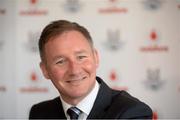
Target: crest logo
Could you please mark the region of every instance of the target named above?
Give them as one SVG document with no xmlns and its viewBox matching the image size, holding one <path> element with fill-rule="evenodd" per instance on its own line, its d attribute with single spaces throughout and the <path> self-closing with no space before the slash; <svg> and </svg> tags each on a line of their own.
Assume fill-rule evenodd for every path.
<svg viewBox="0 0 180 120">
<path fill-rule="evenodd" d="M 115 31 L 111 30 L 108 30 L 107 33 L 107 41 L 105 42 L 105 46 L 110 50 L 116 51 L 123 47 L 124 46 L 124 42 L 123 41 L 122 42 L 120 38 L 120 34 L 119 30 L 113 30 Z"/>
<path fill-rule="evenodd" d="M 0 15 L 2 15 L 6 14 L 6 10 L 5 6 L 6 0 L 1 0 L 0 3 Z"/>
<path fill-rule="evenodd" d="M 63 4 L 65 11 L 66 11 L 70 13 L 77 13 L 82 7 L 82 3 L 79 2 L 79 0 L 66 0 L 64 4 Z"/>
<path fill-rule="evenodd" d="M 29 0 L 27 5 L 27 9 L 26 10 L 22 10 L 20 11 L 20 15 L 25 16 L 42 15 L 47 15 L 48 11 L 46 10 L 38 9 L 38 7 L 40 4 L 39 0 Z"/>
<path fill-rule="evenodd" d="M 0 85 L 0 92 L 5 92 L 6 91 L 6 87 L 2 85 Z"/>
<path fill-rule="evenodd" d="M 0 15 L 4 15 L 6 12 L 6 10 L 1 8 L 0 9 Z"/>
<path fill-rule="evenodd" d="M 34 53 L 37 53 L 38 51 L 38 41 L 40 36 L 40 32 L 29 32 L 28 35 L 28 40 L 26 44 L 26 48 L 30 51 Z"/>
<path fill-rule="evenodd" d="M 164 83 L 162 79 L 161 78 L 160 73 L 160 69 L 156 69 L 152 70 L 153 69 L 148 69 L 147 72 L 147 80 L 145 81 L 145 85 L 152 90 L 159 90 L 162 86 Z"/>
<path fill-rule="evenodd" d="M 145 7 L 145 9 L 150 10 L 158 10 L 162 5 L 162 1 L 160 0 L 145 0 L 143 3 Z"/>
<path fill-rule="evenodd" d="M 4 42 L 3 40 L 0 40 L 0 50 L 3 48 Z"/>
<path fill-rule="evenodd" d="M 180 0 L 177 0 L 177 7 L 180 11 Z"/>
<path fill-rule="evenodd" d="M 105 13 L 103 14 L 108 13 L 127 13 L 128 11 L 128 9 L 126 8 L 120 7 L 118 6 L 119 2 L 118 0 L 108 0 L 108 4 L 107 2 L 108 6 L 109 7 L 100 8 L 98 12 L 101 13 Z"/>
<path fill-rule="evenodd" d="M 156 51 L 163 52 L 161 51 L 167 52 L 168 50 L 168 46 L 163 46 L 158 44 L 160 44 L 160 40 L 159 33 L 158 34 L 156 30 L 152 30 L 149 35 L 149 41 L 148 39 L 147 44 L 149 45 L 141 47 L 140 50 L 140 51 L 145 52 L 158 52 Z"/>
</svg>

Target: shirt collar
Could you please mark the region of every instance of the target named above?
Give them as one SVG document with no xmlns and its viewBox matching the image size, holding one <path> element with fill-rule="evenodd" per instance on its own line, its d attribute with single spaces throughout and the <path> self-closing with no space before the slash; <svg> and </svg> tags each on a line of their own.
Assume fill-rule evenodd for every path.
<svg viewBox="0 0 180 120">
<path fill-rule="evenodd" d="M 96 80 L 95 85 L 95 86 L 87 96 L 81 101 L 80 100 L 80 104 L 79 102 L 76 107 L 80 109 L 81 111 L 87 115 L 89 115 L 90 112 L 92 108 L 94 103 L 99 90 L 99 86 L 100 86 L 98 82 Z M 69 104 L 62 99 L 61 94 L 60 96 L 60 100 L 61 98 L 63 108 L 65 112 L 66 117 L 68 116 L 66 112 L 70 107 L 71 107 L 73 106 Z"/>
</svg>

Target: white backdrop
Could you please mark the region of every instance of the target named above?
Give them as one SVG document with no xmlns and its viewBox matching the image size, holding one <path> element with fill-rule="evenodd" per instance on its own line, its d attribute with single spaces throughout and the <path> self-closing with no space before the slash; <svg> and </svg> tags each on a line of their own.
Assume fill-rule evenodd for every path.
<svg viewBox="0 0 180 120">
<path fill-rule="evenodd" d="M 100 55 L 100 66 L 97 75 L 102 77 L 108 85 L 115 89 L 126 90 L 131 94 L 148 104 L 154 110 L 154 119 L 161 118 L 180 118 L 180 43 L 180 0 L 0 0 L 0 119 L 15 118 L 27 119 L 29 112 L 31 106 L 38 102 L 56 97 L 58 93 L 49 80 L 45 80 L 40 70 L 39 65 L 40 60 L 38 52 L 37 44 L 39 36 L 43 28 L 51 21 L 59 19 L 65 19 L 77 22 L 87 28 L 90 32 Z"/>
</svg>

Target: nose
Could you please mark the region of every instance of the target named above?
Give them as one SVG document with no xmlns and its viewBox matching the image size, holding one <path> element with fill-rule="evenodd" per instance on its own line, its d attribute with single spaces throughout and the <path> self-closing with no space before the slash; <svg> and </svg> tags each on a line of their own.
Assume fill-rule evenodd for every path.
<svg viewBox="0 0 180 120">
<path fill-rule="evenodd" d="M 69 64 L 69 71 L 71 75 L 76 75 L 80 74 L 81 70 L 81 68 L 80 64 L 76 61 L 70 61 Z"/>
</svg>

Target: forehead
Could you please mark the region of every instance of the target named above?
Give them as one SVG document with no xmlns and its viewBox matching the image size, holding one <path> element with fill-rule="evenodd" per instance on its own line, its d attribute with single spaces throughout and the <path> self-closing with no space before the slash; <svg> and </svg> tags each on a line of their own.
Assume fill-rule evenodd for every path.
<svg viewBox="0 0 180 120">
<path fill-rule="evenodd" d="M 58 41 L 62 43 L 63 45 L 63 43 L 67 43 L 67 45 L 69 45 L 75 42 L 76 44 L 73 45 L 78 45 L 78 43 L 81 44 L 79 43 L 84 44 L 82 43 L 89 44 L 90 45 L 89 41 L 81 32 L 77 31 L 67 31 L 63 33 L 54 38 L 55 39 L 51 41 Z"/>
<path fill-rule="evenodd" d="M 54 51 L 56 50 L 60 51 L 64 51 L 79 50 L 80 48 L 83 49 L 91 49 L 91 46 L 89 42 L 80 32 L 76 31 L 69 31 L 65 32 L 53 38 L 52 38 L 46 43 L 45 48 L 46 50 L 44 51 L 48 52 L 49 50 Z"/>
<path fill-rule="evenodd" d="M 90 43 L 90 39 L 89 41 L 88 38 L 87 38 L 80 32 L 75 30 L 71 30 L 69 31 L 65 31 L 54 36 L 55 37 L 48 38 L 50 39 L 46 42 L 52 41 L 50 42 L 57 40 L 58 39 L 63 41 L 67 41 L 67 39 L 72 40 L 73 43 L 73 40 L 84 40 L 89 43 Z"/>
</svg>

